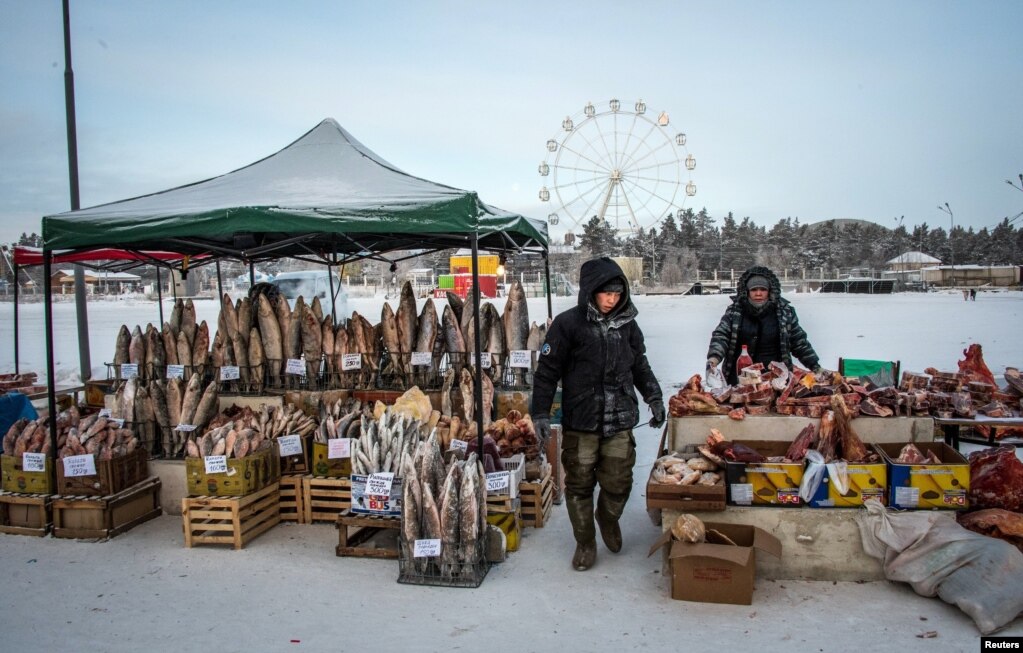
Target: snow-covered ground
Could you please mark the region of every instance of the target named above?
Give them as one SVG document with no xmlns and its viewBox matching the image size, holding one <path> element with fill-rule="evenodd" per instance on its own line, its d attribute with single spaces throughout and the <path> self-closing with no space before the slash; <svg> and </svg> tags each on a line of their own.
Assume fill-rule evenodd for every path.
<svg viewBox="0 0 1023 653">
<path fill-rule="evenodd" d="M 1023 351 L 1017 334 L 1023 311 L 1023 292 L 981 292 L 976 302 L 964 302 L 960 293 L 904 293 L 888 295 L 788 294 L 824 366 L 837 369 L 838 357 L 901 360 L 903 370 L 922 372 L 927 366 L 954 372 L 965 348 L 971 343 L 981 343 L 985 359 L 995 376 L 1002 374 L 1005 366 L 1023 366 Z M 710 335 L 731 298 L 725 295 L 696 296 L 653 295 L 634 297 L 655 373 L 666 389 L 687 379 L 693 373 L 703 373 Z M 87 306 L 92 371 L 94 378 L 105 378 L 105 363 L 112 360 L 116 333 L 120 325 L 159 325 L 160 315 L 156 302 L 132 300 L 91 301 Z M 54 305 L 55 373 L 59 386 L 79 381 L 79 356 L 74 302 L 62 301 Z M 19 306 L 20 369 L 34 371 L 45 378 L 45 347 L 43 335 L 43 306 L 37 303 Z M 14 372 L 13 304 L 0 302 L 0 373 Z M 383 296 L 349 299 L 349 306 L 375 322 L 379 322 Z M 213 340 L 220 304 L 214 300 L 195 300 L 198 321 L 206 320 Z M 538 321 L 546 317 L 546 299 L 532 297 L 529 302 L 530 319 Z M 554 315 L 574 304 L 576 298 L 560 297 L 552 299 Z M 170 317 L 170 301 L 164 301 L 164 320 Z M 504 299 L 490 300 L 502 311 Z"/>
<path fill-rule="evenodd" d="M 389 650 L 589 651 L 670 650 L 695 647 L 769 651 L 976 651 L 980 637 L 969 616 L 935 598 L 919 597 L 905 584 L 758 581 L 751 607 L 670 601 L 659 554 L 647 558 L 647 548 L 659 533 L 644 510 L 643 486 L 656 452 L 658 432 L 644 425 L 636 429 L 639 451 L 634 492 L 623 519 L 625 550 L 613 556 L 599 545 L 597 566 L 585 573 L 571 571 L 569 562 L 574 545 L 565 509 L 558 505 L 547 528 L 526 530 L 520 550 L 492 569 L 478 590 L 399 586 L 395 561 L 335 557 L 338 532 L 328 524 L 277 526 L 239 552 L 219 547 L 183 548 L 180 517 L 163 516 L 103 543 L 0 535 L 0 573 L 6 581 L 0 604 L 0 638 L 6 650 L 80 648 L 99 651 L 180 650 L 266 651 Z M 976 302 L 963 302 L 961 295 L 936 293 L 881 296 L 791 295 L 803 323 L 825 366 L 837 366 L 838 356 L 901 359 L 904 370 L 954 370 L 964 348 L 973 341 L 982 344 L 986 361 L 997 376 L 1008 365 L 1023 365 L 1023 350 L 1016 341 L 1023 304 L 1022 293 L 982 293 Z M 702 373 L 709 336 L 730 298 L 723 296 L 650 296 L 636 297 L 653 367 L 667 395 L 694 373 Z M 159 320 L 154 302 L 91 302 L 89 316 L 94 375 L 104 376 L 118 326 Z M 56 375 L 61 384 L 76 381 L 78 361 L 73 303 L 56 305 Z M 21 308 L 21 368 L 44 373 L 42 307 L 29 304 Z M 0 304 L 0 372 L 13 371 L 11 304 Z M 351 299 L 351 307 L 377 320 L 383 299 Z M 199 301 L 197 314 L 215 328 L 218 307 L 214 301 Z M 535 321 L 546 315 L 546 300 L 530 299 L 530 315 Z M 1017 619 L 1002 635 L 1023 636 L 1023 619 Z M 554 300 L 555 313 L 574 303 L 572 297 Z"/>
</svg>

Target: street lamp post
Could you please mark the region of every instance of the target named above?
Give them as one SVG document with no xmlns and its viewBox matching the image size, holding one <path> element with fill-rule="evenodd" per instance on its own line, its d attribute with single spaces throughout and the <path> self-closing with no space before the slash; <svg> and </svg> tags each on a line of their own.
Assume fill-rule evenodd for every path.
<svg viewBox="0 0 1023 653">
<path fill-rule="evenodd" d="M 952 279 L 952 285 L 955 286 L 956 279 L 955 278 L 954 255 L 954 242 L 952 238 L 952 233 L 954 229 L 954 218 L 953 213 L 947 201 L 943 206 L 938 204 L 937 208 L 941 211 L 947 213 L 950 217 L 950 226 L 949 239 Z"/>
</svg>

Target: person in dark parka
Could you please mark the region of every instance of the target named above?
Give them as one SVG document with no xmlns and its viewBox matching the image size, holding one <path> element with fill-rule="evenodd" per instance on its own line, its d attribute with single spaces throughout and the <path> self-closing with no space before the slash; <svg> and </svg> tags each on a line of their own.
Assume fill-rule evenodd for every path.
<svg viewBox="0 0 1023 653">
<path fill-rule="evenodd" d="M 729 384 L 736 385 L 738 381 L 736 363 L 744 343 L 754 363 L 761 363 L 766 367 L 771 361 L 779 361 L 791 368 L 794 354 L 807 369 L 816 371 L 820 369 L 818 357 L 799 323 L 794 306 L 781 296 L 781 285 L 776 275 L 767 267 L 755 266 L 746 270 L 737 283 L 736 294 L 712 334 L 707 357 L 708 375 L 719 363 L 723 363 L 721 371 Z"/>
<path fill-rule="evenodd" d="M 545 443 L 550 433 L 550 409 L 560 380 L 562 386 L 563 464 L 566 477 L 566 502 L 577 545 L 573 558 L 574 569 L 585 570 L 595 564 L 596 555 L 594 516 L 606 546 L 613 552 L 621 551 L 622 537 L 619 522 L 633 486 L 632 470 L 636 459 L 633 429 L 640 421 L 637 388 L 652 412 L 651 427 L 662 427 L 666 418 L 661 389 L 646 358 L 643 334 L 635 320 L 638 312 L 630 298 L 628 282 L 619 265 L 609 258 L 603 257 L 587 261 L 581 267 L 578 305 L 556 316 L 548 330 L 535 371 L 530 412 L 538 434 Z M 594 510 L 594 490 L 600 487 Z"/>
</svg>

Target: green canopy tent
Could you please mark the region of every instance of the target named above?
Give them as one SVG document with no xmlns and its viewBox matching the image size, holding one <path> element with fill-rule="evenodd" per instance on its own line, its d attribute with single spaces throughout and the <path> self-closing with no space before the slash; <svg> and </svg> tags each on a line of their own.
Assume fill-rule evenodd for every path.
<svg viewBox="0 0 1023 653">
<path fill-rule="evenodd" d="M 42 218 L 44 250 L 74 250 L 112 246 L 145 250 L 171 250 L 185 254 L 207 253 L 252 262 L 271 258 L 308 257 L 334 263 L 361 258 L 370 254 L 397 250 L 463 247 L 475 233 L 480 248 L 503 250 L 530 248 L 547 250 L 546 223 L 496 209 L 483 203 L 475 192 L 461 190 L 404 173 L 368 149 L 332 119 L 327 119 L 279 152 L 227 174 L 157 193 Z"/>
<path fill-rule="evenodd" d="M 133 251 L 164 250 L 192 256 L 207 255 L 198 261 L 187 257 L 180 265 L 182 270 L 226 258 L 253 264 L 264 260 L 288 257 L 337 266 L 367 258 L 384 260 L 383 253 L 415 250 L 417 255 L 448 248 L 472 247 L 475 305 L 479 306 L 477 257 L 479 248 L 492 251 L 535 250 L 546 256 L 548 241 L 546 223 L 497 209 L 482 202 L 475 192 L 461 190 L 405 173 L 367 148 L 329 117 L 281 151 L 225 175 L 151 194 L 42 218 L 44 266 L 47 279 L 54 250 L 85 251 L 109 246 Z M 47 368 L 50 410 L 54 413 L 51 295 L 47 285 L 46 307 Z M 56 451 L 56 424 L 51 420 L 52 449 Z M 482 406 L 481 388 L 477 387 L 476 406 Z"/>
</svg>

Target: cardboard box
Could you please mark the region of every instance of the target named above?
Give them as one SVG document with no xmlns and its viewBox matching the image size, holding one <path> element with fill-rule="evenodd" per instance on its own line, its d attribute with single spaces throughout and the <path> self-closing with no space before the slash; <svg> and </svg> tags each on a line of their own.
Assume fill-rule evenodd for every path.
<svg viewBox="0 0 1023 653">
<path fill-rule="evenodd" d="M 220 496 L 239 497 L 255 492 L 276 481 L 279 476 L 279 458 L 274 446 L 239 459 L 230 457 L 227 461 L 227 473 L 206 474 L 204 458 L 186 458 L 186 486 L 189 496 Z"/>
<path fill-rule="evenodd" d="M 729 492 L 728 503 L 736 505 L 769 505 L 794 507 L 802 504 L 799 491 L 804 469 L 804 463 L 746 463 L 729 461 L 726 470 L 726 477 Z M 786 441 L 746 441 L 736 440 L 735 444 L 742 444 L 756 451 L 765 457 L 784 456 L 792 442 Z"/>
<path fill-rule="evenodd" d="M 825 477 L 808 504 L 812 507 L 824 508 L 835 507 L 862 507 L 866 499 L 876 498 L 887 506 L 887 465 L 884 461 L 877 463 L 856 463 L 847 465 L 847 477 L 848 487 L 844 494 L 839 492 L 837 486 L 832 480 L 829 472 L 825 472 Z"/>
<path fill-rule="evenodd" d="M 352 474 L 351 479 L 351 513 L 385 516 L 400 516 L 402 503 L 402 477 L 394 477 L 388 497 L 370 495 L 366 494 L 366 486 L 369 476 Z"/>
<path fill-rule="evenodd" d="M 45 471 L 41 472 L 23 472 L 23 456 L 3 455 L 0 458 L 0 470 L 2 470 L 2 488 L 4 492 L 31 494 L 42 494 L 49 495 L 54 493 L 53 470 L 53 459 L 47 455 L 44 463 Z"/>
<path fill-rule="evenodd" d="M 895 462 L 906 443 L 874 443 L 875 449 L 881 453 L 887 465 L 889 506 L 902 509 L 925 509 L 929 508 L 962 510 L 969 507 L 968 495 L 970 487 L 970 470 L 968 461 L 962 454 L 943 442 L 919 442 L 914 445 L 925 455 L 930 451 L 934 451 L 943 464 L 908 464 Z"/>
<path fill-rule="evenodd" d="M 664 533 L 650 549 L 650 555 L 667 545 L 671 573 L 671 597 L 676 600 L 751 605 L 756 573 L 756 556 L 757 550 L 780 558 L 783 546 L 776 537 L 755 526 L 712 522 L 705 522 L 707 542 L 697 544 L 674 540 L 670 530 Z M 714 531 L 728 537 L 734 544 L 718 536 Z"/>
<path fill-rule="evenodd" d="M 313 442 L 312 449 L 312 454 L 311 473 L 316 476 L 336 478 L 345 478 L 351 476 L 351 458 L 336 458 L 332 459 L 328 457 L 329 447 L 328 443 Z"/>
</svg>

